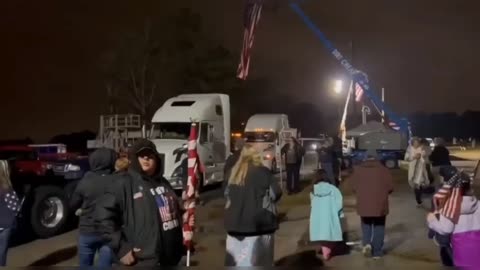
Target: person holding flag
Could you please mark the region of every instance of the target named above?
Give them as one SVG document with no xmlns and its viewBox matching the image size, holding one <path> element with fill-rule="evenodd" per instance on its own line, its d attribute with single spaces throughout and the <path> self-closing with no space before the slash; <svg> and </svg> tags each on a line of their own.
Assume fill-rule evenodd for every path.
<svg viewBox="0 0 480 270">
<path fill-rule="evenodd" d="M 442 236 L 452 235 L 450 239 L 453 252 L 453 263 L 455 267 L 469 267 L 478 266 L 479 262 L 480 240 L 480 213 L 478 200 L 474 195 L 471 186 L 470 178 L 465 174 L 452 167 L 441 169 L 448 172 L 443 173 L 448 179 L 441 189 L 435 194 L 433 199 L 435 210 L 427 215 L 427 222 L 430 229 Z"/>
<path fill-rule="evenodd" d="M 182 233 L 182 216 L 179 199 L 170 184 L 162 175 L 160 156 L 152 142 L 146 139 L 140 139 L 131 147 L 129 157 L 130 165 L 127 173 L 119 174 L 111 186 L 98 203 L 95 219 L 104 238 L 123 265 L 130 266 L 177 266 L 185 252 Z"/>
<path fill-rule="evenodd" d="M 8 161 L 0 160 L 0 229 L 0 266 L 6 266 L 8 248 L 9 244 L 9 240 L 13 229 L 15 228 L 17 215 L 21 209 L 21 203 L 16 193 L 13 189 L 10 178 L 10 171 Z"/>
</svg>

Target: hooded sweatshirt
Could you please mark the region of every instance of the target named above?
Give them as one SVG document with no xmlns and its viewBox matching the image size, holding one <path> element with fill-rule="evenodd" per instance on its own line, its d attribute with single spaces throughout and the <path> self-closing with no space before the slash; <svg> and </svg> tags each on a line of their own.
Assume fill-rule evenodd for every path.
<svg viewBox="0 0 480 270">
<path fill-rule="evenodd" d="M 130 167 L 128 173 L 120 174 L 112 187 L 108 190 L 99 204 L 96 218 L 101 225 L 103 236 L 119 259 L 135 248 L 141 250 L 134 255 L 138 261 L 151 261 L 153 265 L 173 266 L 178 264 L 185 251 L 183 240 L 180 205 L 177 197 L 168 181 L 162 176 L 161 161 L 155 146 L 152 142 L 143 139 L 136 142 L 130 150 Z M 144 174 L 138 161 L 137 153 L 143 149 L 149 149 L 155 154 L 158 166 L 156 171 L 151 177 Z"/>
<path fill-rule="evenodd" d="M 480 265 L 480 215 L 478 199 L 473 196 L 464 196 L 462 200 L 461 213 L 458 223 L 454 224 L 451 220 L 441 215 L 437 218 L 428 219 L 428 224 L 429 228 L 442 235 L 452 234 L 451 239 L 453 250 L 453 259 L 455 266 L 460 267 L 476 266 Z"/>
<path fill-rule="evenodd" d="M 321 182 L 313 186 L 313 191 L 310 195 L 311 201 L 310 228 L 310 241 L 343 241 L 340 217 L 343 217 L 343 200 L 342 195 L 338 188 L 331 184 L 326 182 Z"/>
<path fill-rule="evenodd" d="M 70 201 L 70 206 L 74 211 L 80 208 L 81 212 L 79 220 L 79 232 L 85 234 L 98 234 L 94 218 L 94 214 L 98 200 L 103 195 L 114 179 L 111 174 L 114 172 L 114 165 L 118 154 L 112 149 L 104 148 L 99 148 L 90 155 L 89 160 L 91 170 L 87 172 L 77 186 Z"/>
</svg>

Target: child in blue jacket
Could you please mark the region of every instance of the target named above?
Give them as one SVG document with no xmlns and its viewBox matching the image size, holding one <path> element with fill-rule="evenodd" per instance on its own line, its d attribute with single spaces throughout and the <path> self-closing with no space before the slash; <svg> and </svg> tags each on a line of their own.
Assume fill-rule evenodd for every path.
<svg viewBox="0 0 480 270">
<path fill-rule="evenodd" d="M 325 260 L 329 260 L 333 254 L 332 253 L 333 248 L 343 241 L 341 222 L 341 218 L 344 216 L 343 209 L 343 198 L 339 189 L 328 181 L 325 171 L 319 170 L 316 178 L 314 181 L 313 189 L 310 195 L 311 201 L 310 228 L 310 241 L 320 243 L 322 253 Z"/>
</svg>

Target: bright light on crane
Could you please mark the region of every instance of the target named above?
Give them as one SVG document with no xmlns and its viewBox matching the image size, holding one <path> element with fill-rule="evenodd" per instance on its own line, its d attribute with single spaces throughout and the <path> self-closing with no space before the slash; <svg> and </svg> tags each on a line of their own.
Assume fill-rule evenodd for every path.
<svg viewBox="0 0 480 270">
<path fill-rule="evenodd" d="M 342 92 L 343 88 L 343 81 L 341 80 L 336 80 L 335 83 L 334 89 L 335 93 L 340 94 Z"/>
</svg>

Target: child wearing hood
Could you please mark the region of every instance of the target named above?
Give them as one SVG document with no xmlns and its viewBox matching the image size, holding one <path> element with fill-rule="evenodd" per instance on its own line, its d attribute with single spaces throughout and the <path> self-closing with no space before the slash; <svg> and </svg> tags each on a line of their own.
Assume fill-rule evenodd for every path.
<svg viewBox="0 0 480 270">
<path fill-rule="evenodd" d="M 453 170 L 452 175 L 442 188 L 434 195 L 435 212 L 429 213 L 427 216 L 428 227 L 440 235 L 451 235 L 451 244 L 453 251 L 453 263 L 455 267 L 467 267 L 478 266 L 479 262 L 480 248 L 480 211 L 478 208 L 478 199 L 474 196 L 470 186 L 470 178 L 461 172 Z"/>
<path fill-rule="evenodd" d="M 329 182 L 325 171 L 319 170 L 314 181 L 313 189 L 310 194 L 311 202 L 310 227 L 310 242 L 320 242 L 321 251 L 325 260 L 329 260 L 333 254 L 332 250 L 341 242 L 343 241 L 341 222 L 340 218 L 344 217 L 343 208 L 343 198 L 339 189 L 334 185 Z"/>
</svg>

